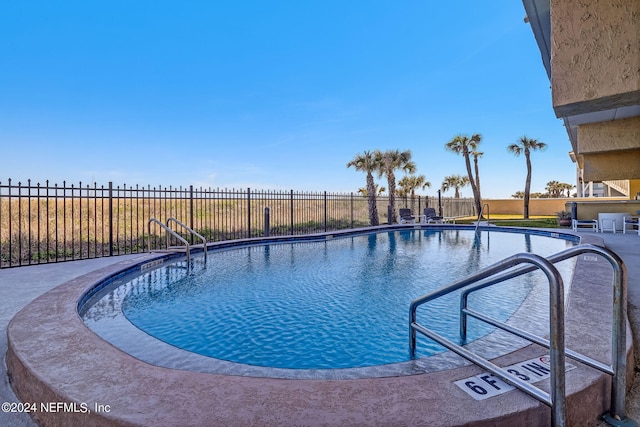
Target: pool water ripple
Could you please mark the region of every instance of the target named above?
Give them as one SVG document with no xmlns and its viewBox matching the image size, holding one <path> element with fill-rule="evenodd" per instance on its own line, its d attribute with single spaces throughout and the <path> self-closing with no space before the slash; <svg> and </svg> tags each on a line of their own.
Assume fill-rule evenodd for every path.
<svg viewBox="0 0 640 427">
<path fill-rule="evenodd" d="M 511 233 L 483 233 L 485 240 L 475 239 L 472 230 L 405 230 L 338 238 L 328 241 L 263 245 L 212 252 L 207 266 L 192 274 L 169 265 L 135 278 L 145 285 L 131 285 L 125 296 L 119 295 L 123 311 L 128 320 L 147 333 L 178 348 L 218 359 L 255 366 L 297 369 L 328 369 L 373 366 L 407 361 L 408 307 L 411 300 L 515 253 L 530 250 L 543 256 L 557 252 L 573 244 L 567 241 L 540 236 Z M 472 306 L 482 307 L 482 312 L 507 320 L 542 277 L 535 272 L 515 281 L 475 293 L 471 300 Z M 429 304 L 418 311 L 419 319 L 429 319 L 429 326 L 442 332 L 454 341 L 458 340 L 458 292 Z M 419 339 L 418 356 L 428 356 L 444 350 L 426 339 Z M 471 321 L 470 342 L 491 332 L 493 328 Z M 568 284 L 572 265 L 560 266 Z"/>
</svg>

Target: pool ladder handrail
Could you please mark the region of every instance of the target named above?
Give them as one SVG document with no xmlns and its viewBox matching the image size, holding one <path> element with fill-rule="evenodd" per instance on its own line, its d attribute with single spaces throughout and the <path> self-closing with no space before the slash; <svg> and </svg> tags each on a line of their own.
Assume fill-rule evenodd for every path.
<svg viewBox="0 0 640 427">
<path fill-rule="evenodd" d="M 204 254 L 204 259 L 205 265 L 207 262 L 207 250 L 206 239 L 200 234 L 174 217 L 169 217 L 166 222 L 167 227 L 170 227 L 170 222 L 174 222 L 178 225 L 185 229 L 189 234 L 198 238 L 202 241 L 202 245 Z"/>
<path fill-rule="evenodd" d="M 599 254 L 610 263 L 613 271 L 613 321 L 611 342 L 612 350 L 612 364 L 605 364 L 592 358 L 569 349 L 565 350 L 566 356 L 612 376 L 611 401 L 611 409 L 608 417 L 624 419 L 626 414 L 625 403 L 626 379 L 626 316 L 627 296 L 624 277 L 623 261 L 614 253 L 601 247 L 589 244 L 584 244 L 561 251 L 546 258 L 553 264 L 587 253 Z M 465 342 L 467 334 L 467 317 L 470 316 L 540 345 L 549 348 L 550 344 L 548 340 L 484 315 L 468 308 L 468 297 L 473 292 L 518 276 L 534 271 L 534 267 L 528 266 L 512 271 L 467 287 L 463 289 L 460 298 L 460 338 Z"/>
<path fill-rule="evenodd" d="M 485 211 L 485 207 L 486 207 L 487 217 L 486 226 L 490 225 L 490 208 L 488 203 L 484 203 L 482 207 L 479 214 L 476 222 L 475 231 L 477 233 L 480 223 L 480 219 L 482 218 Z"/>
<path fill-rule="evenodd" d="M 520 253 L 511 256 L 476 273 L 440 289 L 413 300 L 410 305 L 409 316 L 410 337 L 409 342 L 411 356 L 415 357 L 416 341 L 416 331 L 435 341 L 441 345 L 494 374 L 510 384 L 518 388 L 552 408 L 552 425 L 557 426 L 563 426 L 566 416 L 565 379 L 564 369 L 558 369 L 565 366 L 564 339 L 564 328 L 560 327 L 564 322 L 564 287 L 561 275 L 551 263 L 541 256 L 528 253 Z M 555 320 L 550 323 L 551 335 L 553 344 L 550 350 L 551 372 L 551 390 L 550 394 L 518 378 L 511 375 L 504 369 L 423 326 L 417 323 L 417 308 L 422 304 L 470 285 L 516 266 L 526 262 L 536 266 L 545 273 L 549 282 L 550 290 L 550 317 Z"/>
<path fill-rule="evenodd" d="M 169 235 L 171 235 L 185 244 L 186 252 L 186 257 L 187 263 L 189 266 L 190 256 L 190 247 L 189 242 L 177 233 L 171 229 L 171 228 L 155 218 L 151 218 L 148 222 L 148 230 L 149 242 L 150 244 L 151 230 L 151 224 L 154 223 L 158 225 L 166 231 L 166 245 L 169 250 Z M 149 243 L 149 252 L 151 252 L 151 246 Z"/>
<path fill-rule="evenodd" d="M 537 255 L 524 253 L 511 256 L 468 277 L 416 299 L 410 304 L 410 338 L 409 342 L 411 356 L 415 358 L 416 336 L 417 331 L 489 371 L 552 408 L 552 425 L 564 426 L 566 418 L 565 367 L 564 363 L 565 355 L 613 376 L 610 413 L 604 417 L 611 424 L 625 419 L 626 365 L 626 286 L 624 278 L 625 273 L 622 260 L 611 251 L 592 245 L 581 245 L 555 254 L 546 259 Z M 466 316 L 469 315 L 506 331 L 544 346 L 550 349 L 551 371 L 551 395 L 511 375 L 503 369 L 417 323 L 416 310 L 422 304 L 462 288 L 461 303 L 461 338 L 466 340 Z M 614 306 L 612 344 L 613 348 L 612 367 L 564 348 L 564 294 L 562 278 L 553 264 L 584 253 L 598 253 L 610 262 L 614 272 Z M 550 287 L 550 341 L 541 338 L 466 308 L 468 296 L 471 292 L 499 283 L 532 271 L 541 269 L 548 278 Z M 505 271 L 522 263 L 534 264 L 509 271 Z"/>
</svg>

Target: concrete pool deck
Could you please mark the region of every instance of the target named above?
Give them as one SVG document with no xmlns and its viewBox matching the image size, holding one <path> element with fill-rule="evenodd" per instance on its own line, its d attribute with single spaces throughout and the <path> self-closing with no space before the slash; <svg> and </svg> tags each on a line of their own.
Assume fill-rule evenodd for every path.
<svg viewBox="0 0 640 427">
<path fill-rule="evenodd" d="M 0 324 L 5 332 L 9 320 L 24 306 L 41 294 L 80 275 L 117 263 L 130 262 L 142 255 L 130 255 L 130 256 L 24 267 L 0 270 L 0 287 L 3 297 L 0 307 Z M 606 245 L 621 256 L 627 265 L 628 275 L 629 318 L 636 338 L 640 330 L 640 239 L 637 235 L 625 234 L 595 234 L 581 231 L 579 235 L 592 235 L 604 239 Z M 367 380 L 361 380 L 358 384 L 349 386 L 345 383 L 339 389 L 327 390 L 313 390 L 314 398 L 322 400 L 324 395 L 339 392 L 344 393 L 344 398 L 354 400 L 353 405 L 367 406 L 365 396 L 357 396 L 360 385 L 377 386 L 381 383 L 366 384 Z M 631 419 L 640 419 L 640 396 L 637 391 L 640 380 L 636 372 L 636 380 L 627 400 L 627 413 Z M 0 414 L 0 425 L 15 426 L 31 426 L 35 424 L 26 414 L 4 413 Z M 5 362 L 0 367 L 2 371 L 0 387 L 0 402 L 18 402 L 9 385 Z M 506 399 L 485 404 L 488 412 L 497 405 L 522 405 L 533 400 L 519 393 L 513 393 Z M 308 409 L 308 413 L 298 420 L 272 417 L 272 424 L 297 423 L 304 419 L 311 425 L 313 418 L 318 419 L 318 407 Z M 388 401 L 396 410 L 411 411 L 410 406 L 415 406 L 416 401 L 405 395 L 406 401 L 390 396 Z M 208 383 L 193 375 L 194 390 L 199 389 L 210 397 L 220 396 Z M 401 389 L 407 385 L 404 379 L 394 379 L 386 383 L 386 394 L 390 395 L 391 387 Z M 308 395 L 313 388 L 311 382 L 299 382 L 299 395 Z M 272 380 L 254 385 L 253 393 L 259 395 L 269 388 L 265 383 L 274 383 Z M 383 424 L 385 419 L 384 408 L 378 408 L 378 415 L 374 412 L 368 420 L 374 419 Z M 4 356 L 7 350 L 7 340 L 4 331 L 0 338 L 0 351 Z M 367 419 L 354 417 L 351 421 L 351 425 L 367 425 Z M 160 377 L 164 377 L 166 382 L 171 382 L 171 373 L 166 370 L 159 370 Z M 277 387 L 291 384 L 291 381 L 280 381 L 275 389 L 271 388 L 271 392 L 276 392 Z M 172 401 L 168 400 L 164 406 L 164 411 L 171 412 Z M 158 414 L 157 421 L 176 419 Z M 265 413 L 274 413 L 275 408 L 267 406 L 263 408 Z M 413 419 L 422 420 L 424 425 L 439 425 L 426 422 L 429 417 Z M 451 404 L 450 412 L 455 412 L 460 409 Z M 251 425 L 251 419 L 243 419 L 244 425 Z M 276 398 L 263 400 L 272 404 L 278 399 Z M 477 372 L 476 367 L 467 367 L 466 370 Z M 303 404 L 299 402 L 287 402 L 287 405 Z M 215 420 L 210 418 L 204 420 L 215 424 Z M 221 417 L 219 425 L 223 425 L 225 420 Z M 183 420 L 192 419 L 185 415 Z M 433 401 L 437 401 L 434 391 Z M 465 379 L 464 373 L 458 376 Z M 206 398 L 200 402 L 206 404 Z M 332 420 L 325 420 L 330 425 Z M 226 390 L 232 394 L 234 390 Z M 111 402 L 103 401 L 106 405 Z M 635 344 L 638 349 L 637 338 Z M 474 402 L 467 402 L 470 406 Z"/>
</svg>

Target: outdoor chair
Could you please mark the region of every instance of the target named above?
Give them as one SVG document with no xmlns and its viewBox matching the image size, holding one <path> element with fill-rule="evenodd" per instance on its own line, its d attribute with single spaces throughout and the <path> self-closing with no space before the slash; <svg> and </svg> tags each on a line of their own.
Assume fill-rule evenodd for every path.
<svg viewBox="0 0 640 427">
<path fill-rule="evenodd" d="M 444 220 L 442 216 L 437 216 L 435 209 L 436 208 L 425 208 L 424 211 L 425 222 L 428 223 L 436 223 L 441 224 L 445 221 Z"/>
<path fill-rule="evenodd" d="M 625 216 L 623 219 L 623 234 L 626 234 L 627 228 L 629 225 L 631 232 L 635 231 L 634 226 L 638 228 L 638 235 L 640 235 L 640 224 L 639 217 L 635 216 Z"/>
<path fill-rule="evenodd" d="M 412 215 L 411 209 L 403 208 L 399 209 L 398 223 L 401 224 L 411 224 L 415 223 L 415 219 L 413 213 Z"/>
<path fill-rule="evenodd" d="M 584 220 L 572 219 L 572 227 L 573 231 L 577 232 L 578 231 L 578 227 L 583 226 L 591 227 L 595 232 L 598 232 L 598 221 L 594 219 L 590 220 Z"/>
</svg>

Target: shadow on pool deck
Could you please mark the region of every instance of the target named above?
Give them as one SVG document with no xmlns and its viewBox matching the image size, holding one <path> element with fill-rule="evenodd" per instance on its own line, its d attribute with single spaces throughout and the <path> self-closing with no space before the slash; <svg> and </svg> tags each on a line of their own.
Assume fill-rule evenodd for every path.
<svg viewBox="0 0 640 427">
<path fill-rule="evenodd" d="M 0 364 L 0 402 L 19 402 L 9 385 L 6 370 L 5 357 L 7 349 L 6 329 L 9 321 L 19 310 L 35 298 L 49 290 L 76 277 L 95 270 L 124 260 L 135 259 L 141 255 L 129 255 L 117 257 L 32 266 L 0 270 L 0 290 L 2 297 L 0 304 L 0 322 L 3 332 L 0 336 L 0 351 L 2 355 L 2 364 Z M 627 396 L 627 413 L 630 419 L 640 420 L 640 366 L 638 362 L 640 355 L 640 346 L 638 342 L 640 337 L 640 237 L 634 234 L 597 234 L 589 232 L 580 232 L 579 235 L 593 235 L 604 239 L 606 246 L 616 252 L 625 262 L 628 273 L 628 314 L 633 330 L 636 359 L 636 375 L 631 391 Z M 27 414 L 8 413 L 0 412 L 0 426 L 36 426 Z"/>
</svg>

